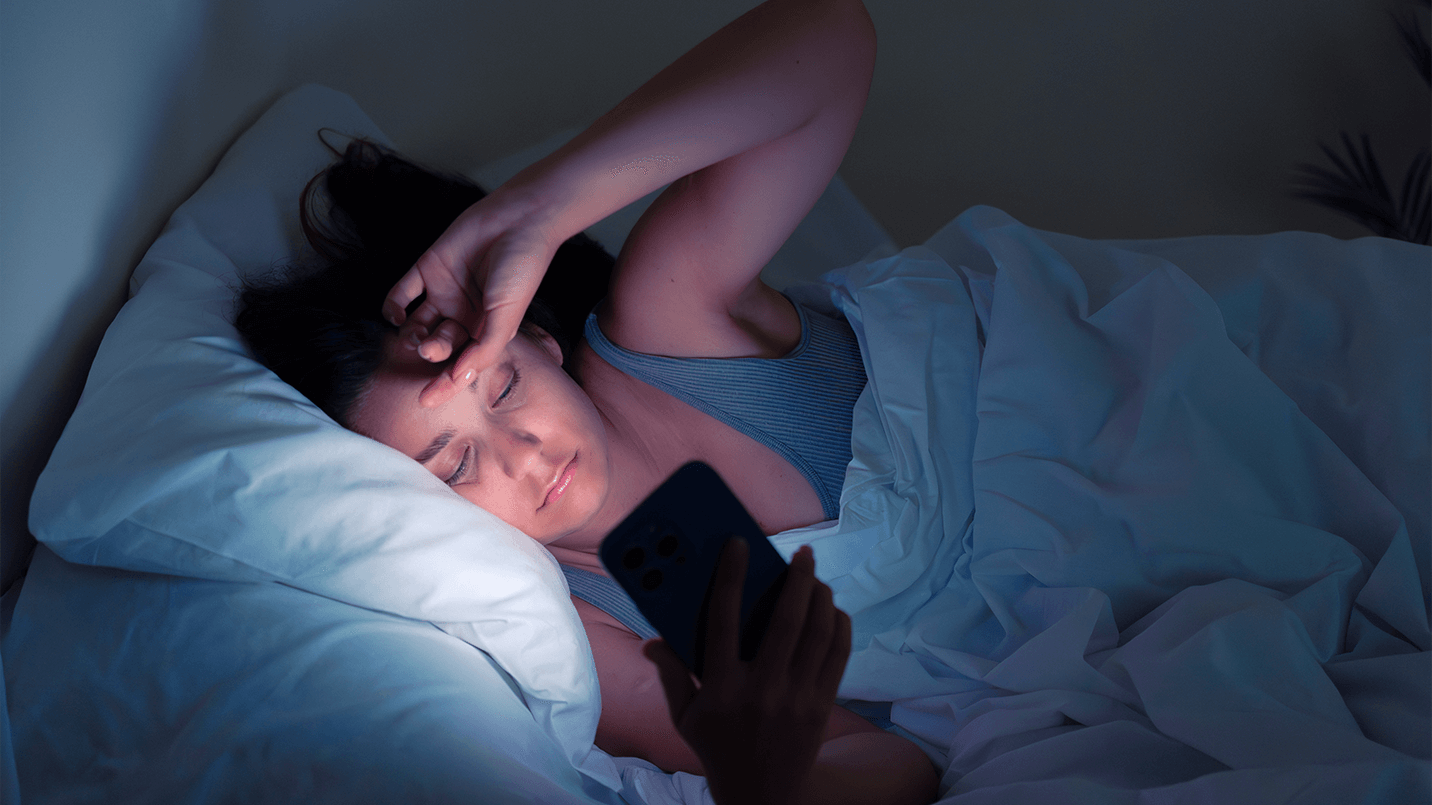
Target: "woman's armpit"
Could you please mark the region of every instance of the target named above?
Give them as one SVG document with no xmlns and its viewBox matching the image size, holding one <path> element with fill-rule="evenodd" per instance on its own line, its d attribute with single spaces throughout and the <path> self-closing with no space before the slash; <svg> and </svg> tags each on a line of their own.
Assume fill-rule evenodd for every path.
<svg viewBox="0 0 1432 805">
<path fill-rule="evenodd" d="M 642 653 L 643 640 L 618 622 L 612 616 L 589 603 L 574 597 L 574 601 L 588 636 L 599 680 L 602 708 L 596 736 L 596 745 L 610 755 L 641 757 L 668 772 L 683 771 L 695 774 L 705 774 L 699 760 L 678 733 L 672 721 L 657 669 Z"/>
</svg>

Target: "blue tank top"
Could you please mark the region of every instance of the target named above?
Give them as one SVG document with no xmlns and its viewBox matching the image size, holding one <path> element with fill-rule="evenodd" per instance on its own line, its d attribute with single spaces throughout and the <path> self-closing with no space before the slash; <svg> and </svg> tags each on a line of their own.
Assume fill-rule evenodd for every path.
<svg viewBox="0 0 1432 805">
<path fill-rule="evenodd" d="M 800 471 L 816 493 L 826 519 L 836 518 L 847 465 L 851 457 L 850 441 L 852 410 L 866 383 L 858 342 L 846 321 L 810 310 L 792 301 L 801 322 L 801 339 L 793 350 L 781 358 L 681 358 L 635 353 L 611 343 L 600 330 L 594 313 L 587 318 L 585 338 L 596 353 L 614 367 L 696 408 L 767 446 Z"/>
<path fill-rule="evenodd" d="M 611 615 L 643 640 L 657 637 L 659 633 L 645 618 L 632 600 L 620 586 L 611 578 L 582 569 L 564 565 L 559 565 L 567 580 L 571 595 L 581 599 Z"/>
<path fill-rule="evenodd" d="M 850 460 L 851 411 L 866 382 L 859 346 L 847 322 L 809 309 L 791 300 L 801 320 L 801 338 L 794 350 L 780 358 L 679 358 L 635 353 L 611 343 L 600 330 L 594 313 L 585 324 L 585 338 L 600 357 L 619 370 L 669 394 L 767 446 L 799 470 L 818 495 L 826 519 L 836 518 L 847 464 Z M 611 578 L 563 565 L 571 594 L 609 613 L 644 640 L 658 635 L 623 590 Z"/>
</svg>

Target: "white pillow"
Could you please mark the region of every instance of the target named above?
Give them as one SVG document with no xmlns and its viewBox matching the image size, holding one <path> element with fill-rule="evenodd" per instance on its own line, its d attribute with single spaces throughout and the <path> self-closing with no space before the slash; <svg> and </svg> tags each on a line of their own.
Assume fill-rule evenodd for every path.
<svg viewBox="0 0 1432 805">
<path fill-rule="evenodd" d="M 297 201 L 302 185 L 334 158 L 316 136 L 322 126 L 386 141 L 350 97 L 312 84 L 285 95 L 235 143 L 202 187 L 180 207 L 134 273 L 130 299 L 106 333 L 79 403 L 36 486 L 29 523 L 37 538 L 70 562 L 205 578 L 278 582 L 355 605 L 432 622 L 491 655 L 516 680 L 537 723 L 558 741 L 575 766 L 582 767 L 588 756 L 599 710 L 594 664 L 558 565 L 541 545 L 466 501 L 401 453 L 342 428 L 252 358 L 231 324 L 237 276 L 266 269 L 300 252 Z"/>
</svg>

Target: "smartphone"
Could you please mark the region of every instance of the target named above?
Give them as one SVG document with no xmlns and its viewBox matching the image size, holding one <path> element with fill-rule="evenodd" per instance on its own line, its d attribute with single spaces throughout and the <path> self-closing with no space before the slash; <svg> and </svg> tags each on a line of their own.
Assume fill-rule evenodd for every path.
<svg viewBox="0 0 1432 805">
<path fill-rule="evenodd" d="M 785 580 L 787 566 L 741 503 L 711 466 L 693 461 L 678 470 L 605 537 L 598 554 L 609 574 L 624 588 L 641 612 L 698 679 L 702 675 L 707 613 L 714 574 L 725 543 L 733 537 L 747 541 L 748 561 L 740 608 L 739 656 L 744 660 L 754 659 Z"/>
</svg>

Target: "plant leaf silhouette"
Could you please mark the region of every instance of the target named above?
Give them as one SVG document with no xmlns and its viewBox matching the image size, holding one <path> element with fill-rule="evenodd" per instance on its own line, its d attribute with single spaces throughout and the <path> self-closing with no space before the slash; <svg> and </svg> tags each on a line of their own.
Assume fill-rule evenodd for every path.
<svg viewBox="0 0 1432 805">
<path fill-rule="evenodd" d="M 1295 196 L 1323 205 L 1361 224 L 1379 236 L 1426 244 L 1432 231 L 1432 201 L 1429 197 L 1429 170 L 1432 166 L 1432 152 L 1423 148 L 1413 160 L 1402 181 L 1399 195 L 1395 198 L 1384 176 L 1367 135 L 1362 134 L 1359 145 L 1345 132 L 1341 132 L 1342 153 L 1320 142 L 1320 148 L 1334 168 L 1330 169 L 1317 164 L 1305 163 L 1298 166 L 1300 186 L 1293 190 Z"/>
</svg>

